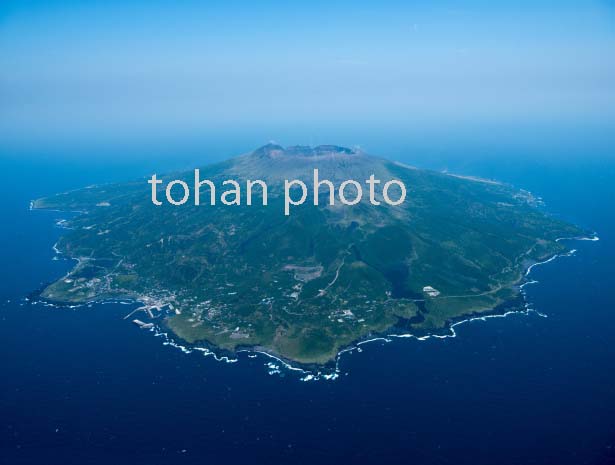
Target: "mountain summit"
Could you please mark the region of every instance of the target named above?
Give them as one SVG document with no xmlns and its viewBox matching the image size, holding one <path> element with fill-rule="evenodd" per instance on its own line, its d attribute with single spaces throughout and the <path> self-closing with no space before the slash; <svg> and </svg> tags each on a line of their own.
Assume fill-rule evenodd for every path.
<svg viewBox="0 0 615 465">
<path fill-rule="evenodd" d="M 227 172 L 230 176 L 246 179 L 260 178 L 265 180 L 278 182 L 287 179 L 298 179 L 309 182 L 313 175 L 313 169 L 318 169 L 323 178 L 336 182 L 340 182 L 347 179 L 352 179 L 362 182 L 372 174 L 379 178 L 388 180 L 394 178 L 395 174 L 388 169 L 385 160 L 369 155 L 358 149 L 354 149 L 333 145 L 320 145 L 315 147 L 298 145 L 286 147 L 274 144 L 267 144 L 245 155 L 232 159 Z"/>
<path fill-rule="evenodd" d="M 285 148 L 283 146 L 272 143 L 269 143 L 255 150 L 252 154 L 258 157 L 278 158 L 287 156 L 302 157 L 331 157 L 357 154 L 359 151 L 344 147 L 332 145 L 320 145 L 315 147 L 298 145 Z"/>
</svg>

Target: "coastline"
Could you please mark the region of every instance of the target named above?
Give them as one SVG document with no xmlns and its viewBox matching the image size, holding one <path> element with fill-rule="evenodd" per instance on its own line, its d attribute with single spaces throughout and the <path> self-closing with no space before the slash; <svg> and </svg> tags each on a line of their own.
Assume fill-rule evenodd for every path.
<svg viewBox="0 0 615 465">
<path fill-rule="evenodd" d="M 163 345 L 177 348 L 186 353 L 199 352 L 206 356 L 211 356 L 218 362 L 235 363 L 239 361 L 238 354 L 246 354 L 250 359 L 261 355 L 271 360 L 264 365 L 268 367 L 270 375 L 279 374 L 284 370 L 300 374 L 300 381 L 335 380 L 342 374 L 340 363 L 344 355 L 357 351 L 361 352 L 361 346 L 376 341 L 391 342 L 395 339 L 411 338 L 421 341 L 432 339 L 444 339 L 458 336 L 455 328 L 465 323 L 476 321 L 486 321 L 491 318 L 503 318 L 516 314 L 528 315 L 534 313 L 541 317 L 547 316 L 530 307 L 524 291 L 525 286 L 537 283 L 536 280 L 526 280 L 535 267 L 546 264 L 560 257 L 570 256 L 576 253 L 576 249 L 571 249 L 566 252 L 553 255 L 545 260 L 530 264 L 515 287 L 519 288 L 519 297 L 512 300 L 523 304 L 523 309 L 505 310 L 511 306 L 511 301 L 505 301 L 492 309 L 451 319 L 440 331 L 428 332 L 421 334 L 409 332 L 391 332 L 394 327 L 382 333 L 370 335 L 339 349 L 335 357 L 325 364 L 307 364 L 291 360 L 260 347 L 239 347 L 233 351 L 224 350 L 208 344 L 200 345 L 179 342 L 182 338 L 169 334 L 170 330 L 155 322 L 151 328 L 146 328 L 156 336 L 164 339 Z M 48 306 L 73 309 L 81 307 L 90 307 L 94 304 L 140 304 L 144 308 L 136 308 L 129 315 L 138 310 L 149 309 L 148 305 L 154 302 L 154 307 L 161 312 L 151 319 L 157 319 L 164 316 L 163 309 L 168 303 L 146 295 L 131 295 L 96 298 L 80 303 L 54 301 L 43 298 L 40 289 L 36 294 L 37 300 Z M 594 232 L 591 237 L 587 236 L 567 237 L 556 238 L 554 242 L 567 241 L 599 241 L 599 237 Z M 56 243 L 52 247 L 57 256 L 62 254 L 65 259 L 76 260 L 78 265 L 81 259 L 67 256 L 59 250 Z M 67 229 L 66 220 L 57 220 L 56 226 Z M 38 208 L 31 201 L 30 210 L 50 210 L 45 208 Z"/>
<path fill-rule="evenodd" d="M 486 321 L 493 318 L 505 318 L 512 315 L 528 315 L 532 313 L 547 319 L 546 315 L 530 307 L 524 291 L 525 286 L 539 282 L 535 280 L 528 280 L 519 284 L 520 294 L 519 298 L 523 305 L 523 309 L 505 311 L 502 313 L 497 310 L 510 306 L 510 302 L 506 302 L 485 313 L 462 317 L 457 321 L 452 321 L 447 327 L 442 329 L 449 334 L 430 333 L 419 335 L 411 333 L 385 333 L 354 342 L 348 346 L 338 351 L 334 361 L 335 367 L 331 370 L 326 370 L 326 364 L 317 368 L 286 359 L 282 356 L 254 348 L 238 349 L 235 354 L 244 353 L 257 356 L 261 355 L 273 360 L 278 364 L 270 362 L 266 364 L 271 375 L 281 373 L 281 368 L 302 374 L 300 381 L 335 380 L 342 374 L 340 363 L 344 355 L 354 352 L 361 352 L 361 346 L 373 342 L 391 342 L 395 339 L 413 338 L 419 341 L 424 341 L 432 338 L 439 339 L 453 338 L 458 336 L 455 328 L 463 324 L 475 321 Z M 184 352 L 201 351 L 205 356 L 212 355 L 215 360 L 230 363 L 237 363 L 239 359 L 219 355 L 210 348 L 195 346 L 185 346 L 174 341 L 172 337 L 156 328 L 149 329 L 157 336 L 165 336 L 165 345 L 178 348 Z M 574 255 L 578 250 L 572 249 L 566 252 L 554 255 L 545 260 L 531 264 L 523 275 L 522 281 L 529 276 L 534 268 L 551 262 L 558 258 Z M 599 242 L 599 237 L 595 234 L 591 237 L 581 237 L 559 238 L 555 241 L 572 240 Z"/>
</svg>

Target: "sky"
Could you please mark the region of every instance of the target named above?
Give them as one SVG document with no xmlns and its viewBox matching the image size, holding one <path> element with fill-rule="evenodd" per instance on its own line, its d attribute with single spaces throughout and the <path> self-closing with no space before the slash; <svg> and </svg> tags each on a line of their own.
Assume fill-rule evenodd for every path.
<svg viewBox="0 0 615 465">
<path fill-rule="evenodd" d="M 27 147 L 65 147 L 81 143 L 183 141 L 248 136 L 255 140 L 284 139 L 298 143 L 350 141 L 359 144 L 370 134 L 423 134 L 433 138 L 445 133 L 468 137 L 475 133 L 500 134 L 512 127 L 557 128 L 564 136 L 572 130 L 593 134 L 613 134 L 615 115 L 615 3 L 611 1 L 559 2 L 376 2 L 170 1 L 102 2 L 50 1 L 8 2 L 0 3 L 0 151 Z"/>
</svg>

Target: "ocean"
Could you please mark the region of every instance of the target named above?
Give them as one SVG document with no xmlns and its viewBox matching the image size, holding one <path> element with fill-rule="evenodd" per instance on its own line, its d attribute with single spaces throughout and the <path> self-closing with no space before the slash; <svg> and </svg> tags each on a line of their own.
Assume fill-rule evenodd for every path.
<svg viewBox="0 0 615 465">
<path fill-rule="evenodd" d="M 456 337 L 443 339 L 376 341 L 342 357 L 338 380 L 306 382 L 288 371 L 270 374 L 267 357 L 240 355 L 238 363 L 222 363 L 196 352 L 186 354 L 123 319 L 131 305 L 108 304 L 72 309 L 32 304 L 36 291 L 68 270 L 72 262 L 56 259 L 52 246 L 63 231 L 55 224 L 65 214 L 27 210 L 31 198 L 99 182 L 133 179 L 163 168 L 164 163 L 112 160 L 2 158 L 0 267 L 0 464 L 58 463 L 65 464 L 347 463 L 470 464 L 615 464 L 615 278 L 615 219 L 612 214 L 615 197 L 615 161 L 598 157 L 591 159 L 580 156 L 557 158 L 422 160 L 424 166 L 499 179 L 544 197 L 549 212 L 597 232 L 599 242 L 570 242 L 576 253 L 533 269 L 530 276 L 539 282 L 526 287 L 528 302 L 535 312 L 466 323 L 455 327 Z"/>
</svg>

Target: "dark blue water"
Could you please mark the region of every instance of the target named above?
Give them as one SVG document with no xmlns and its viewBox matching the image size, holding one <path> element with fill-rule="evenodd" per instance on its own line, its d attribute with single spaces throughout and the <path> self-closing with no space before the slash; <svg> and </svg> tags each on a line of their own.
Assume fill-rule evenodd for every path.
<svg viewBox="0 0 615 465">
<path fill-rule="evenodd" d="M 333 382 L 304 383 L 294 376 L 270 376 L 264 366 L 266 360 L 242 358 L 238 364 L 226 364 L 161 345 L 161 340 L 122 319 L 127 306 L 100 305 L 74 310 L 29 305 L 22 298 L 65 272 L 71 263 L 53 260 L 52 245 L 62 231 L 53 225 L 60 213 L 27 211 L 28 201 L 37 196 L 94 183 L 149 174 L 150 167 L 141 163 L 2 160 L 0 279 L 0 464 L 59 463 L 65 464 L 320 463 L 513 464 L 596 464 L 615 463 L 615 280 L 614 161 L 565 161 L 456 161 L 458 170 L 468 173 L 496 177 L 541 194 L 553 212 L 599 233 L 601 241 L 573 243 L 578 253 L 535 269 L 532 275 L 541 283 L 527 288 L 530 302 L 549 318 L 519 315 L 458 326 L 458 338 L 426 341 L 405 340 L 367 345 L 342 360 L 343 377 Z"/>
</svg>

